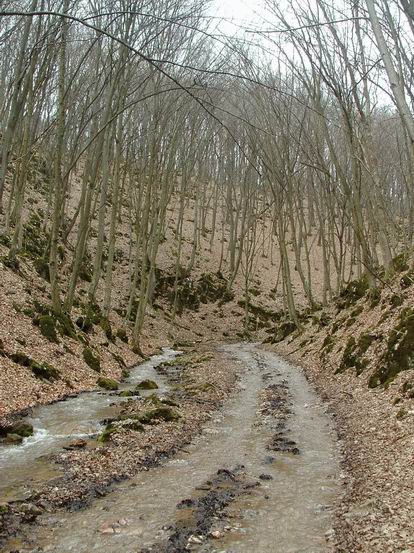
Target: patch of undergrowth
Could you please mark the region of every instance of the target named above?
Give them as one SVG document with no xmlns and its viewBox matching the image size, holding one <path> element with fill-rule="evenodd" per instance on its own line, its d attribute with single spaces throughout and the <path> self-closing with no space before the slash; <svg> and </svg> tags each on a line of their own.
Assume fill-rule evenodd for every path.
<svg viewBox="0 0 414 553">
<path fill-rule="evenodd" d="M 400 315 L 398 323 L 390 333 L 387 344 L 387 350 L 380 362 L 379 368 L 374 372 L 369 381 L 369 387 L 374 388 L 380 385 L 389 385 L 400 372 L 414 368 L 414 308 L 404 308 Z"/>
</svg>

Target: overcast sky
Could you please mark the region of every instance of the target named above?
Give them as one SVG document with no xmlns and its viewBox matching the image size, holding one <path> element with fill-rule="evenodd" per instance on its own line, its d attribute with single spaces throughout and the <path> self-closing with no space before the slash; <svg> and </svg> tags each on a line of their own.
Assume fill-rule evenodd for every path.
<svg viewBox="0 0 414 553">
<path fill-rule="evenodd" d="M 248 27 L 256 25 L 264 21 L 262 20 L 264 9 L 262 0 L 214 0 L 212 7 L 210 11 L 212 15 L 226 19 L 220 25 L 220 29 L 226 33 L 232 34 L 236 32 L 237 26 Z"/>
</svg>

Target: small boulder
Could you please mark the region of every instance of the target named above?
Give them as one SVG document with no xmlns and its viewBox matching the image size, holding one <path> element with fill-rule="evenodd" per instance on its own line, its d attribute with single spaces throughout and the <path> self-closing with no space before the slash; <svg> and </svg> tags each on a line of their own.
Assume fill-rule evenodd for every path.
<svg viewBox="0 0 414 553">
<path fill-rule="evenodd" d="M 4 441 L 4 443 L 11 445 L 17 445 L 22 443 L 23 439 L 23 437 L 17 434 L 13 433 L 8 433 L 5 438 Z"/>
<path fill-rule="evenodd" d="M 142 381 L 136 386 L 136 390 L 148 390 L 157 389 L 159 388 L 157 384 L 153 381 L 149 379 L 146 379 Z"/>
<path fill-rule="evenodd" d="M 118 383 L 116 380 L 106 377 L 99 377 L 97 381 L 98 386 L 107 390 L 114 391 L 114 390 L 118 390 Z"/>
<path fill-rule="evenodd" d="M 69 443 L 68 445 L 62 447 L 66 450 L 75 450 L 84 448 L 87 444 L 87 441 L 83 439 L 78 439 Z"/>
<path fill-rule="evenodd" d="M 22 437 L 28 437 L 32 435 L 33 435 L 33 426 L 30 424 L 26 422 L 22 421 L 17 421 L 19 422 L 14 423 L 9 430 L 9 433 L 18 435 Z"/>
</svg>

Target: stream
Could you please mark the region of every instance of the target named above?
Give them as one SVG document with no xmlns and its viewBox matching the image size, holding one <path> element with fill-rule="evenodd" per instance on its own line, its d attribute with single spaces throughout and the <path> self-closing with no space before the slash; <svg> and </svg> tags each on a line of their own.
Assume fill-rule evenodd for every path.
<svg viewBox="0 0 414 553">
<path fill-rule="evenodd" d="M 125 398 L 103 390 L 82 393 L 75 397 L 47 405 L 36 407 L 26 421 L 33 425 L 34 431 L 33 435 L 25 439 L 21 445 L 0 445 L 0 497 L 2 501 L 20 500 L 29 497 L 33 488 L 40 483 L 60 474 L 59 467 L 48 458 L 65 445 L 76 439 L 89 439 L 97 435 L 101 429 L 101 421 L 114 415 L 117 407 Z M 128 378 L 119 385 L 119 391 L 129 389 L 144 379 L 156 380 L 159 387 L 158 392 L 164 392 L 167 387 L 166 379 L 159 375 L 153 368 L 173 358 L 179 353 L 171 349 L 165 347 L 161 354 L 152 356 L 149 360 L 132 369 Z"/>
<path fill-rule="evenodd" d="M 239 390 L 216 412 L 198 437 L 183 451 L 162 465 L 140 473 L 133 478 L 115 486 L 110 494 L 97 500 L 83 511 L 41 515 L 32 533 L 36 549 L 18 549 L 22 551 L 61 553 L 69 552 L 136 553 L 143 551 L 179 551 L 156 546 L 168 540 L 172 525 L 179 523 L 177 504 L 192 496 L 221 469 L 231 469 L 242 464 L 247 475 L 261 483 L 247 494 L 235 497 L 225 511 L 225 528 L 211 539 L 195 537 L 193 543 L 183 550 L 211 553 L 321 553 L 330 551 L 325 535 L 332 527 L 332 509 L 339 492 L 338 478 L 339 466 L 335 435 L 329 418 L 322 403 L 310 387 L 302 371 L 279 357 L 252 344 L 239 344 L 220 347 L 224 363 L 229 356 L 240 365 Z M 33 416 L 33 424 L 51 437 L 48 441 L 37 436 L 16 451 L 23 452 L 22 459 L 16 454 L 16 467 L 12 470 L 18 481 L 22 470 L 30 471 L 36 458 L 57 448 L 74 428 L 77 435 L 89 434 L 115 397 L 92 392 L 63 403 L 41 408 Z M 275 431 L 271 423 L 264 423 L 259 413 L 261 392 L 270 385 L 281 386 L 288 390 L 290 414 L 287 419 L 286 436 L 297 444 L 300 454 L 269 451 L 268 445 Z M 161 378 L 152 367 L 177 353 L 166 349 L 163 354 L 138 367 L 131 378 L 152 378 L 162 385 Z M 56 426 L 49 426 L 47 420 L 51 413 L 62 422 Z M 0 460 L 2 470 L 11 464 L 3 450 Z M 76 412 L 76 407 L 81 411 L 81 425 Z M 115 532 L 105 532 L 112 526 L 117 528 Z"/>
</svg>

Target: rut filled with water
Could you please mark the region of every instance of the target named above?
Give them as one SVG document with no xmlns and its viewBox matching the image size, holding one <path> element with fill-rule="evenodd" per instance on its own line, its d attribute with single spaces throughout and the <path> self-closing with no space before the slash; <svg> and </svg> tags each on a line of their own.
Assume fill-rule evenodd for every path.
<svg viewBox="0 0 414 553">
<path fill-rule="evenodd" d="M 132 479 L 114 487 L 110 494 L 97 500 L 85 511 L 40 516 L 33 537 L 35 546 L 21 551 L 77 552 L 128 553 L 145 551 L 170 552 L 191 551 L 217 553 L 321 553 L 329 550 L 326 539 L 332 524 L 332 507 L 338 493 L 338 461 L 331 422 L 321 402 L 313 392 L 300 369 L 289 364 L 282 359 L 251 344 L 239 344 L 222 347 L 223 363 L 230 356 L 240 364 L 240 389 L 212 418 L 203 431 L 186 449 L 163 465 L 141 473 Z M 270 402 L 276 414 L 263 410 L 263 399 L 266 389 L 268 394 L 276 394 Z M 198 510 L 202 507 L 201 517 L 212 517 L 200 524 Z M 279 407 L 283 416 L 277 414 Z"/>
</svg>

